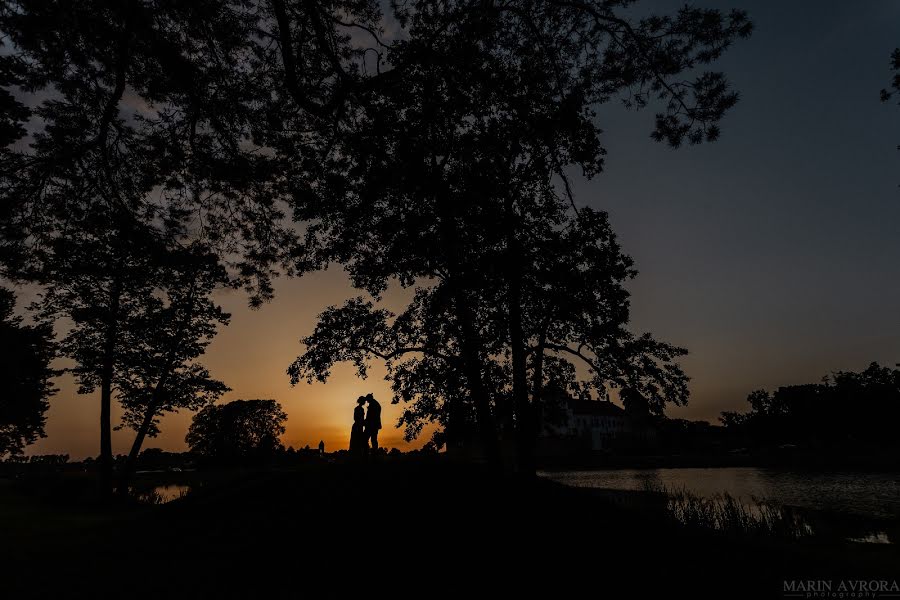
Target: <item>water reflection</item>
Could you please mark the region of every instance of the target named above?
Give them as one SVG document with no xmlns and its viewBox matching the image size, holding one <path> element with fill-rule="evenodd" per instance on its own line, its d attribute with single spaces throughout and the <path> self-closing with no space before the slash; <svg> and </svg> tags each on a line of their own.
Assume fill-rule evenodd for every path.
<svg viewBox="0 0 900 600">
<path fill-rule="evenodd" d="M 849 541 L 861 543 L 888 544 L 892 543 L 886 532 L 874 532 L 858 538 L 848 538 Z"/>
<path fill-rule="evenodd" d="M 619 470 L 548 472 L 541 475 L 571 486 L 637 491 L 665 489 L 685 492 L 703 498 L 711 498 L 726 493 L 746 504 L 750 511 L 756 511 L 763 502 L 796 509 L 815 532 L 844 538 L 863 543 L 890 543 L 899 536 L 895 526 L 886 528 L 885 524 L 896 524 L 900 515 L 900 479 L 896 473 L 806 472 L 748 467 L 744 468 L 721 468 L 625 469 Z"/>
<path fill-rule="evenodd" d="M 180 484 L 166 484 L 155 486 L 149 489 L 131 488 L 132 493 L 140 502 L 148 504 L 164 504 L 184 497 L 189 494 L 192 486 Z"/>
</svg>

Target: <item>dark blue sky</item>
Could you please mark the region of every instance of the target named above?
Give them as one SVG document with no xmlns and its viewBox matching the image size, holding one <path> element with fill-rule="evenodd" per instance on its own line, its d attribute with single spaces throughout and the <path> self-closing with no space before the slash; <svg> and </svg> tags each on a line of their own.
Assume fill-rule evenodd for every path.
<svg viewBox="0 0 900 600">
<path fill-rule="evenodd" d="M 832 370 L 859 370 L 873 360 L 892 365 L 900 360 L 900 151 L 900 107 L 879 102 L 879 91 L 890 82 L 889 56 L 900 43 L 900 2 L 745 2 L 696 4 L 747 9 L 757 28 L 750 39 L 738 42 L 718 64 L 741 93 L 741 101 L 723 122 L 723 137 L 714 144 L 672 150 L 649 140 L 653 112 L 627 113 L 610 104 L 601 109 L 609 155 L 605 174 L 577 186 L 578 200 L 607 210 L 626 250 L 635 258 L 640 274 L 632 286 L 634 328 L 649 331 L 692 351 L 683 364 L 693 379 L 691 406 L 669 413 L 714 420 L 722 409 L 743 408 L 746 393 L 756 388 L 816 381 Z M 677 3 L 641 3 L 643 9 L 671 11 Z"/>
</svg>

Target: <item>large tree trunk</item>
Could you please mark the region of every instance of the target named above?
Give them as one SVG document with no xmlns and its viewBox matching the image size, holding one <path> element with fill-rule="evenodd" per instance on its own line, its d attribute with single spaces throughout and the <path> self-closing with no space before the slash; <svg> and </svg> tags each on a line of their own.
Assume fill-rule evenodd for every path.
<svg viewBox="0 0 900 600">
<path fill-rule="evenodd" d="M 542 403 L 543 381 L 544 377 L 543 373 L 545 344 L 545 332 L 541 332 L 537 346 L 534 350 L 532 378 L 532 382 L 530 410 L 531 421 L 530 424 L 530 433 L 532 444 L 532 457 L 536 449 L 536 444 L 539 436 L 545 419 L 543 401 Z"/>
<path fill-rule="evenodd" d="M 440 241 L 446 251 L 448 276 L 446 282 L 451 291 L 453 306 L 459 327 L 460 351 L 465 377 L 468 383 L 469 391 L 476 408 L 477 428 L 489 466 L 495 472 L 502 472 L 502 465 L 496 424 L 491 408 L 487 385 L 484 380 L 484 371 L 480 356 L 481 343 L 475 327 L 475 314 L 467 296 L 466 279 L 461 270 L 462 262 L 458 245 L 459 234 L 454 218 L 454 202 L 447 196 L 446 189 L 437 182 L 442 182 L 442 177 L 436 174 L 434 191 L 439 219 L 438 228 L 440 235 Z M 432 167 L 438 172 L 437 163 L 432 155 Z"/>
<path fill-rule="evenodd" d="M 118 491 L 120 495 L 124 496 L 128 494 L 128 489 L 131 477 L 134 471 L 142 446 L 151 426 L 161 407 L 161 400 L 164 389 L 170 374 L 174 367 L 173 358 L 168 358 L 164 370 L 153 390 L 150 401 L 127 458 L 120 473 Z M 171 357 L 174 352 L 169 352 Z"/>
<path fill-rule="evenodd" d="M 137 433 L 126 461 L 121 470 L 119 475 L 118 494 L 123 497 L 128 495 L 130 480 L 135 470 L 136 464 L 138 458 L 144 441 L 158 409 L 154 402 L 148 409 Z"/>
<path fill-rule="evenodd" d="M 100 477 L 101 493 L 105 498 L 112 494 L 113 469 L 113 458 L 111 438 L 111 411 L 114 365 L 119 323 L 119 312 L 121 296 L 121 281 L 117 274 L 113 279 L 110 286 L 102 360 L 101 383 L 100 440 Z"/>
<path fill-rule="evenodd" d="M 527 476 L 533 476 L 535 472 L 534 451 L 534 440 L 530 405 L 528 399 L 526 357 L 526 353 L 522 323 L 521 307 L 519 294 L 516 290 L 518 284 L 512 284 L 510 292 L 509 329 L 512 364 L 513 402 L 515 411 L 516 425 L 517 468 L 520 473 Z"/>
<path fill-rule="evenodd" d="M 464 290 L 456 288 L 454 292 L 455 307 L 460 327 L 460 349 L 463 361 L 465 375 L 469 385 L 469 390 L 474 403 L 478 422 L 477 426 L 487 461 L 493 470 L 498 471 L 502 469 L 496 425 L 490 405 L 490 399 L 483 377 L 483 370 L 479 354 L 479 348 L 478 337 L 473 326 L 474 318 Z"/>
<path fill-rule="evenodd" d="M 517 472 L 528 477 L 535 475 L 534 448 L 534 439 L 528 389 L 525 338 L 522 320 L 522 259 L 514 234 L 510 234 L 508 242 L 509 247 L 508 310 L 509 326 L 508 324 L 512 366 L 512 390 L 515 419 Z"/>
<path fill-rule="evenodd" d="M 538 436 L 542 421 L 542 405 L 544 352 L 545 350 L 545 333 L 541 333 L 537 346 L 534 350 L 531 399 L 532 431 L 533 435 Z"/>
<path fill-rule="evenodd" d="M 122 289 L 121 275 L 116 272 L 111 283 L 102 361 L 101 383 L 100 446 L 100 475 L 101 495 L 107 499 L 113 492 L 113 460 L 111 436 L 111 412 L 114 363 L 119 323 L 119 312 Z M 129 11 L 125 10 L 122 15 L 122 29 L 116 53 L 115 72 L 115 86 L 105 106 L 98 125 L 98 134 L 96 142 L 101 152 L 103 168 L 102 173 L 106 175 L 108 189 L 105 195 L 111 205 L 125 206 L 112 173 L 109 162 L 109 149 L 107 145 L 110 128 L 116 118 L 118 105 L 124 94 L 127 82 L 127 72 L 130 55 L 129 51 L 130 35 Z"/>
<path fill-rule="evenodd" d="M 447 406 L 447 423 L 445 429 L 445 442 L 448 453 L 452 453 L 458 450 L 464 445 L 465 439 L 465 420 L 463 410 L 462 396 L 454 394 L 446 398 Z"/>
</svg>

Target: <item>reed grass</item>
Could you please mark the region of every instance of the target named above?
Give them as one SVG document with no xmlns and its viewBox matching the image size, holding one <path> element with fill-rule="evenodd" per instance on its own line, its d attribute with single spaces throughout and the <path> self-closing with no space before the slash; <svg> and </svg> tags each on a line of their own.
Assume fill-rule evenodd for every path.
<svg viewBox="0 0 900 600">
<path fill-rule="evenodd" d="M 709 497 L 699 496 L 684 489 L 668 489 L 664 487 L 656 486 L 644 491 L 665 495 L 665 509 L 669 517 L 689 528 L 712 530 L 729 535 L 762 537 L 795 540 L 812 536 L 814 531 L 798 512 L 791 508 L 766 499 L 754 498 L 749 502 L 726 493 L 719 493 Z"/>
<path fill-rule="evenodd" d="M 153 505 L 160 505 L 164 504 L 185 498 L 189 494 L 189 490 L 180 490 L 173 498 L 162 494 L 155 490 L 151 490 L 144 492 L 138 492 L 133 494 L 136 499 L 142 504 Z"/>
</svg>

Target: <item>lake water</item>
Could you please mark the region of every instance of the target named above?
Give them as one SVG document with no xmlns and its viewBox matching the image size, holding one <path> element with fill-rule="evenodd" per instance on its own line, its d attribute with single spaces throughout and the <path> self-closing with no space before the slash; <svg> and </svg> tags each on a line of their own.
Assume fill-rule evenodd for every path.
<svg viewBox="0 0 900 600">
<path fill-rule="evenodd" d="M 134 493 L 139 500 L 154 504 L 164 504 L 183 497 L 187 495 L 191 490 L 191 486 L 178 484 L 157 485 L 147 489 L 140 489 L 132 488 L 132 493 Z"/>
<path fill-rule="evenodd" d="M 543 476 L 570 486 L 600 488 L 618 490 L 643 490 L 662 486 L 670 490 L 684 490 L 699 496 L 708 497 L 725 492 L 750 504 L 756 499 L 766 500 L 787 506 L 893 520 L 900 518 L 900 473 L 868 472 L 809 472 L 749 467 L 745 468 L 674 468 L 657 469 L 543 472 Z"/>
</svg>

